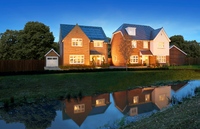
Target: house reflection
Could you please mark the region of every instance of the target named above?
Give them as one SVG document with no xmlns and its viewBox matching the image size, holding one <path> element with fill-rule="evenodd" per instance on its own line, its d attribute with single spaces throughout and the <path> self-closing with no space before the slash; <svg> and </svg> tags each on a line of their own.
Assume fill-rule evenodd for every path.
<svg viewBox="0 0 200 129">
<path fill-rule="evenodd" d="M 80 126 L 84 121 L 87 117 L 87 116 L 99 114 L 104 113 L 109 106 L 110 104 L 110 94 L 108 93 L 106 93 L 104 94 L 92 96 L 86 96 L 80 99 L 78 98 L 72 98 L 69 100 L 66 99 L 64 102 L 63 115 L 63 120 L 72 119 L 76 124 Z"/>
<path fill-rule="evenodd" d="M 116 108 L 120 110 L 123 114 L 132 116 L 143 113 L 161 109 L 165 107 L 169 104 L 169 101 L 168 101 L 170 97 L 171 86 L 162 86 L 160 87 L 141 88 L 131 90 L 116 92 L 113 93 L 113 97 L 115 104 Z"/>
</svg>

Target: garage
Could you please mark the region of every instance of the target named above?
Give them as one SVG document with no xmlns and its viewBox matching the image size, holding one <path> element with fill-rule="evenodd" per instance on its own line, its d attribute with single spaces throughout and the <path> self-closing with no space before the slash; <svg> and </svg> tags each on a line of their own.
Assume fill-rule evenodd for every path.
<svg viewBox="0 0 200 129">
<path fill-rule="evenodd" d="M 60 55 L 53 49 L 52 49 L 45 55 L 46 59 L 46 67 L 58 67 L 59 65 L 59 59 Z"/>
</svg>

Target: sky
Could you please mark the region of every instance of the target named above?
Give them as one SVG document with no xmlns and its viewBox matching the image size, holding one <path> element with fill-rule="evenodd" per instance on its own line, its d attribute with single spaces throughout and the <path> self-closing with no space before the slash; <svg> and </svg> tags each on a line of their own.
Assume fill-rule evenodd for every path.
<svg viewBox="0 0 200 129">
<path fill-rule="evenodd" d="M 143 25 L 151 26 L 152 28 L 157 29 L 163 27 L 169 38 L 170 37 L 176 35 L 182 35 L 184 39 L 189 41 L 194 40 L 200 42 L 200 0 L 0 0 L 0 33 L 4 33 L 7 29 L 12 30 L 22 30 L 27 22 L 31 21 L 35 21 L 40 22 L 44 24 L 49 27 L 55 38 L 55 42 L 58 42 L 59 38 L 59 34 L 60 24 L 69 24 L 76 25 L 74 24 L 89 26 L 95 26 L 102 27 L 107 37 L 112 38 L 112 33 L 119 27 L 124 23 Z"/>
</svg>

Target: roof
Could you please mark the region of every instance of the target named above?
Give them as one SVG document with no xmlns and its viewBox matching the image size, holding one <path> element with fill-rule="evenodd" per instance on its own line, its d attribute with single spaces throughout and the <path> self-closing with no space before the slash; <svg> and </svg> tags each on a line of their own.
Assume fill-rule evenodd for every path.
<svg viewBox="0 0 200 129">
<path fill-rule="evenodd" d="M 90 54 L 93 55 L 103 55 L 101 53 L 95 50 L 90 50 Z"/>
<path fill-rule="evenodd" d="M 91 41 L 94 40 L 105 40 L 103 41 L 108 42 L 108 40 L 102 28 L 103 27 L 88 26 L 86 26 L 78 25 L 87 36 Z M 75 26 L 75 25 L 64 24 L 60 24 L 60 40 L 63 40 L 68 34 Z"/>
<path fill-rule="evenodd" d="M 157 29 L 153 29 L 152 27 L 144 25 L 128 24 L 123 24 L 113 33 L 119 32 L 117 31 L 121 31 L 123 34 L 127 33 L 125 29 L 128 27 L 132 27 L 136 28 L 136 35 L 134 36 L 132 36 L 131 35 L 132 39 L 139 40 L 153 40 L 161 30 L 162 28 Z"/>
<path fill-rule="evenodd" d="M 140 50 L 141 55 L 153 55 L 151 51 L 149 50 Z"/>
<path fill-rule="evenodd" d="M 173 47 L 177 49 L 184 54 L 187 55 L 187 53 L 186 53 L 176 46 L 174 45 L 170 46 L 170 49 L 173 48 Z"/>
<path fill-rule="evenodd" d="M 53 51 L 56 55 L 60 57 L 60 56 L 53 48 L 44 55 L 46 56 L 51 52 Z"/>
</svg>

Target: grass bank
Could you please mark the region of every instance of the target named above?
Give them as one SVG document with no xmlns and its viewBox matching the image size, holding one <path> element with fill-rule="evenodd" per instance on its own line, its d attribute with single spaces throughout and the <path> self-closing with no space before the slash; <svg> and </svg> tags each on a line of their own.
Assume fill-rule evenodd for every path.
<svg viewBox="0 0 200 129">
<path fill-rule="evenodd" d="M 13 99 L 13 97 L 15 101 L 22 101 L 25 99 L 29 101 L 35 100 L 38 98 L 46 97 L 49 98 L 62 98 L 68 96 L 76 96 L 81 93 L 81 95 L 90 95 L 107 92 L 110 92 L 135 88 L 139 86 L 165 85 L 175 81 L 191 80 L 196 79 L 200 79 L 200 71 L 190 70 L 150 70 L 148 71 L 118 71 L 96 72 L 74 73 L 47 74 L 35 75 L 4 76 L 0 76 L 0 102 L 7 100 Z"/>
<path fill-rule="evenodd" d="M 172 107 L 168 109 L 158 113 L 154 114 L 148 118 L 143 119 L 137 122 L 132 123 L 123 127 L 120 128 L 123 129 L 157 129 L 155 128 L 164 129 L 199 129 L 200 127 L 200 104 L 200 95 L 198 95 L 190 99 L 185 100 L 182 104 L 175 105 Z"/>
</svg>

